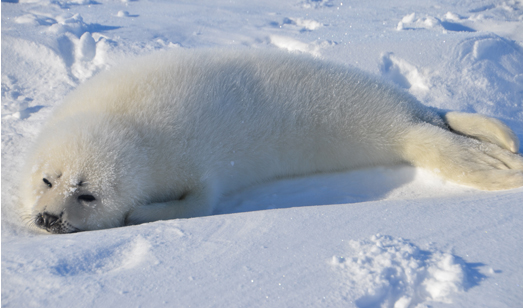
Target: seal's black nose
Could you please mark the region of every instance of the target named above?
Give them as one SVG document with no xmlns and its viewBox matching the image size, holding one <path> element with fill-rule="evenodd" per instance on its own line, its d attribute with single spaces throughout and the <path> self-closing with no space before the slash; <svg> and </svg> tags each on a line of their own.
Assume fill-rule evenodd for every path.
<svg viewBox="0 0 523 308">
<path fill-rule="evenodd" d="M 35 224 L 39 227 L 47 230 L 51 229 L 51 227 L 57 223 L 59 219 L 59 217 L 48 213 L 49 212 L 46 212 L 38 214 L 35 220 Z"/>
</svg>

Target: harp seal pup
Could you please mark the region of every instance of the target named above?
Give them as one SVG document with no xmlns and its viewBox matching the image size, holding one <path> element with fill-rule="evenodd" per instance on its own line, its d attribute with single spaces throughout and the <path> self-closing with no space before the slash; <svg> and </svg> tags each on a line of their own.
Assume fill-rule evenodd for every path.
<svg viewBox="0 0 523 308">
<path fill-rule="evenodd" d="M 23 213 L 32 225 L 52 233 L 63 233 L 108 228 L 167 219 L 184 218 L 210 214 L 221 195 L 270 179 L 374 166 L 407 163 L 434 171 L 449 181 L 485 190 L 500 190 L 523 186 L 523 158 L 517 154 L 519 142 L 514 133 L 500 121 L 480 115 L 455 112 L 439 112 L 424 106 L 412 96 L 356 69 L 300 55 L 274 51 L 206 50 L 176 50 L 147 56 L 100 74 L 73 91 L 55 111 L 43 128 L 28 159 L 21 192 Z"/>
</svg>

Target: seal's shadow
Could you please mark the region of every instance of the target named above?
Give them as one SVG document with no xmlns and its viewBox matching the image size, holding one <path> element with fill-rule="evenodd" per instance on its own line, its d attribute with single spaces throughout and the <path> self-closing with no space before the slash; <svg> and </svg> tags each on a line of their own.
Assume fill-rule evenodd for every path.
<svg viewBox="0 0 523 308">
<path fill-rule="evenodd" d="M 383 167 L 364 169 L 348 172 L 321 174 L 310 176 L 281 179 L 254 186 L 233 194 L 223 197 L 215 210 L 213 214 L 224 214 L 272 209 L 319 205 L 356 203 L 384 199 L 394 190 L 414 180 L 416 169 L 408 166 L 396 166 L 394 167 Z"/>
</svg>

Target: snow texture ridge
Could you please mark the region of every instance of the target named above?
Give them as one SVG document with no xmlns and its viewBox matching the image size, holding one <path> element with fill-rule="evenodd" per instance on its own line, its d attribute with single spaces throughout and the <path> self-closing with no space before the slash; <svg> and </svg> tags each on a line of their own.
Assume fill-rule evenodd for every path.
<svg viewBox="0 0 523 308">
<path fill-rule="evenodd" d="M 149 250 L 151 246 L 149 242 L 139 236 L 132 241 L 124 242 L 108 247 L 101 247 L 93 252 L 89 250 L 76 253 L 73 257 L 60 259 L 55 264 L 51 266 L 52 272 L 57 275 L 62 276 L 70 276 L 82 274 L 98 274 L 121 270 L 128 270 L 137 267 L 143 262 L 152 261 L 147 259 Z"/>
</svg>

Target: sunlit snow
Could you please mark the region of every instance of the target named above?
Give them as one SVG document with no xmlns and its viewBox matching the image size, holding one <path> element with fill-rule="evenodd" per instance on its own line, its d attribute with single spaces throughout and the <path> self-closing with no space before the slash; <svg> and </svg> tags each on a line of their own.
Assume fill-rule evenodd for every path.
<svg viewBox="0 0 523 308">
<path fill-rule="evenodd" d="M 213 216 L 157 222 L 136 226 L 64 235 L 50 235 L 29 230 L 15 212 L 18 202 L 16 187 L 24 157 L 53 108 L 80 83 L 130 57 L 173 48 L 233 47 L 238 48 L 280 49 L 359 67 L 415 95 L 424 104 L 442 109 L 481 113 L 503 120 L 523 139 L 523 3 L 517 0 L 497 1 L 407 0 L 403 1 L 265 0 L 261 1 L 77 0 L 2 0 L 2 110 L 2 307 L 430 307 L 516 307 L 523 302 L 523 206 L 523 188 L 498 192 L 483 192 L 449 183 L 437 178 L 437 170 L 420 170 L 408 166 L 384 167 L 267 182 L 223 198 Z"/>
</svg>

